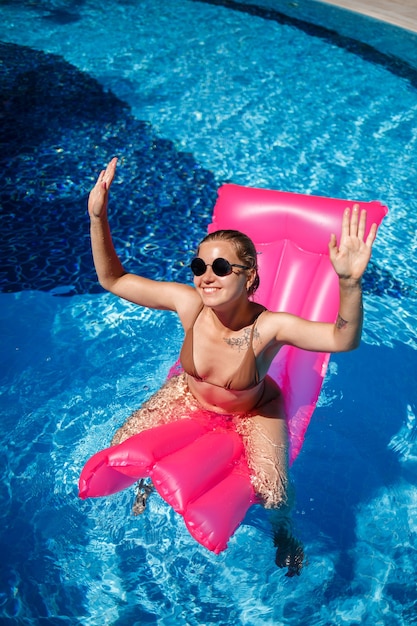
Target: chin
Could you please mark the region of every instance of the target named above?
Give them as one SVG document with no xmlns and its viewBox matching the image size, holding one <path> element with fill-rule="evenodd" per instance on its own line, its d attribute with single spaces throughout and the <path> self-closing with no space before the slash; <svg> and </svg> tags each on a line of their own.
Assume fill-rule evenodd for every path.
<svg viewBox="0 0 417 626">
<path fill-rule="evenodd" d="M 211 293 L 207 294 L 203 292 L 201 294 L 201 298 L 204 305 L 212 307 L 216 307 L 221 305 L 225 303 L 224 302 L 219 293 Z"/>
</svg>

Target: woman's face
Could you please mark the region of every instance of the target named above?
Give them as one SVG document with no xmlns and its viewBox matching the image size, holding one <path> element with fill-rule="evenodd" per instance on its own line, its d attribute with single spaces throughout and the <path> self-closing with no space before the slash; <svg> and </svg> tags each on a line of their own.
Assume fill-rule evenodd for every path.
<svg viewBox="0 0 417 626">
<path fill-rule="evenodd" d="M 225 276 L 221 277 L 215 274 L 213 270 L 212 265 L 215 259 L 220 258 L 226 259 L 231 264 L 244 265 L 244 262 L 237 256 L 236 251 L 232 243 L 220 240 L 218 241 L 210 241 L 202 243 L 199 248 L 198 255 L 207 265 L 205 273 L 200 276 L 194 276 L 194 285 L 199 292 L 203 302 L 206 306 L 215 307 L 235 303 L 240 299 L 248 300 L 247 290 L 253 280 L 253 271 L 244 270 L 234 266 L 231 273 Z"/>
</svg>

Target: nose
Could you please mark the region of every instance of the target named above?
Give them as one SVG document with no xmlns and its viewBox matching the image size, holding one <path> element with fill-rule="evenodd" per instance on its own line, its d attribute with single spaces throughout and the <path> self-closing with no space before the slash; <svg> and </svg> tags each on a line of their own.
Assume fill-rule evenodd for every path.
<svg viewBox="0 0 417 626">
<path fill-rule="evenodd" d="M 204 281 L 208 282 L 212 282 L 216 277 L 215 273 L 213 271 L 211 264 L 207 264 L 206 267 L 206 269 L 204 273 L 201 277 L 202 277 Z"/>
</svg>

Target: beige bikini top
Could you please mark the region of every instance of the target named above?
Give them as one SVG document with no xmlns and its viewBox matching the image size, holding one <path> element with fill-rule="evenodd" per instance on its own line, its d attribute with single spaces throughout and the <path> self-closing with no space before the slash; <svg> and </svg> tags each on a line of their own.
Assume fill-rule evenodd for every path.
<svg viewBox="0 0 417 626">
<path fill-rule="evenodd" d="M 256 363 L 255 355 L 252 344 L 254 331 L 258 316 L 252 325 L 248 348 L 239 367 L 232 377 L 222 387 L 232 390 L 241 391 L 252 388 L 258 385 L 260 381 Z M 186 373 L 198 380 L 203 380 L 196 370 L 193 354 L 193 342 L 194 326 L 196 321 L 204 307 L 203 304 L 198 311 L 192 324 L 186 333 L 180 354 L 181 365 Z M 212 384 L 210 381 L 204 380 Z"/>
</svg>

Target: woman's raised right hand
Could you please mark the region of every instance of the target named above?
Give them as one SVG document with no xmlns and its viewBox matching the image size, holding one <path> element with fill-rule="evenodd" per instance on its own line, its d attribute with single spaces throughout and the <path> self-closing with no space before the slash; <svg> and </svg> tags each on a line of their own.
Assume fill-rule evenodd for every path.
<svg viewBox="0 0 417 626">
<path fill-rule="evenodd" d="M 88 205 L 88 211 L 91 218 L 99 218 L 105 216 L 107 212 L 108 198 L 108 193 L 114 178 L 117 164 L 117 158 L 115 157 L 110 161 L 105 170 L 102 170 L 99 175 L 95 185 L 89 194 Z"/>
</svg>

